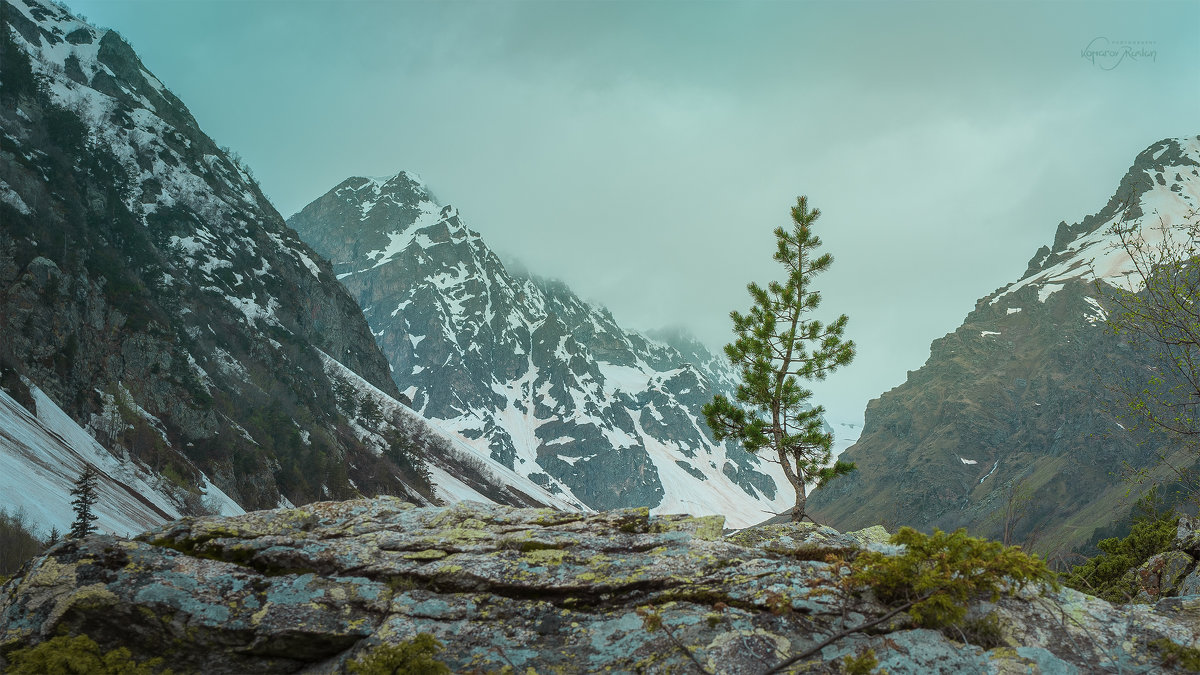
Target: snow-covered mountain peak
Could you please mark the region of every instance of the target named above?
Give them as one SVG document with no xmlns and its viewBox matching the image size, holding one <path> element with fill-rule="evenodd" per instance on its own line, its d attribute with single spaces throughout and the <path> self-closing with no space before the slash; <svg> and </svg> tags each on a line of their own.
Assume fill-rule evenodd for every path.
<svg viewBox="0 0 1200 675">
<path fill-rule="evenodd" d="M 1141 154 L 1149 154 L 1152 161 L 1160 162 L 1159 169 L 1184 168 L 1200 164 L 1200 136 L 1191 136 L 1163 140 L 1151 146 Z"/>
<path fill-rule="evenodd" d="M 1102 210 L 1073 225 L 1060 222 L 1053 244 L 1038 250 L 1021 280 L 1002 289 L 989 302 L 993 304 L 1028 287 L 1037 288 L 1039 301 L 1043 301 L 1071 281 L 1093 282 L 1097 280 L 1130 289 L 1137 287 L 1138 279 L 1132 262 L 1112 228 L 1117 224 L 1137 230 L 1152 246 L 1165 238 L 1187 237 L 1185 225 L 1200 216 L 1200 136 L 1164 140 L 1154 144 L 1139 154 L 1123 179 L 1115 195 Z"/>
<path fill-rule="evenodd" d="M 370 176 L 366 177 L 368 180 L 381 187 L 394 183 L 400 185 L 421 187 L 427 191 L 426 184 L 422 177 L 413 171 L 401 170 L 392 174 L 384 176 Z"/>
<path fill-rule="evenodd" d="M 584 302 L 562 282 L 507 268 L 452 207 L 440 207 L 426 188 L 405 175 L 378 185 L 363 178 L 346 180 L 288 220 L 290 225 L 334 262 L 338 276 L 358 298 L 378 343 L 391 362 L 394 381 L 416 410 L 440 428 L 466 440 L 483 459 L 497 462 L 565 500 L 597 509 L 645 505 L 656 509 L 725 514 L 732 525 L 743 526 L 761 520 L 763 510 L 781 510 L 788 505 L 787 483 L 777 467 L 737 448 L 715 443 L 700 415 L 700 407 L 718 391 L 728 393 L 733 374 L 728 362 L 677 334 L 661 341 L 621 328 L 607 311 Z"/>
<path fill-rule="evenodd" d="M 345 180 L 334 189 L 333 193 L 349 207 L 357 210 L 364 225 L 379 224 L 382 230 L 382 224 L 388 222 L 391 209 L 427 214 L 438 213 L 442 207 L 421 181 L 412 174 L 402 171 L 387 177 L 352 177 Z M 384 212 L 382 217 L 370 218 L 372 212 L 378 208 Z"/>
</svg>

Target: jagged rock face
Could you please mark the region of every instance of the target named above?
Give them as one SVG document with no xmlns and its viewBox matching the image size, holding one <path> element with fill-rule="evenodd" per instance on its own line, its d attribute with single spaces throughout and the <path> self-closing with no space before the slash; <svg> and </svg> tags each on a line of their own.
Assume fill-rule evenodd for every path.
<svg viewBox="0 0 1200 675">
<path fill-rule="evenodd" d="M 353 299 L 336 280 L 327 264 L 296 236 L 266 199 L 248 171 L 201 131 L 185 106 L 153 76 L 116 32 L 91 27 L 58 5 L 37 0 L 4 0 L 0 133 L 4 134 L 0 169 L 0 367 L 25 375 L 111 449 L 128 451 L 133 458 L 186 487 L 199 485 L 200 470 L 244 506 L 258 508 L 319 497 L 381 491 L 423 500 L 430 486 L 418 472 L 405 472 L 377 452 L 382 442 L 348 433 L 351 421 L 324 371 L 322 354 L 327 354 L 381 389 L 396 395 L 385 364 Z"/>
<path fill-rule="evenodd" d="M 1147 603 L 1168 597 L 1200 595 L 1200 518 L 1182 516 L 1177 526 L 1177 532 L 1169 550 L 1152 557 L 1136 569 L 1128 571 L 1138 590 L 1135 601 Z"/>
<path fill-rule="evenodd" d="M 393 378 L 416 410 L 479 449 L 481 453 L 572 502 L 596 509 L 636 506 L 667 510 L 726 514 L 735 525 L 746 525 L 791 504 L 791 489 L 777 467 L 733 447 L 716 444 L 698 411 L 717 392 L 730 390 L 734 376 L 728 363 L 684 336 L 674 333 L 659 341 L 620 328 L 608 311 L 585 304 L 563 284 L 508 269 L 451 206 L 442 206 L 414 175 L 403 172 L 388 178 L 349 178 L 290 218 L 289 225 L 332 262 L 338 277 L 357 298 L 378 342 L 393 367 Z"/>
<path fill-rule="evenodd" d="M 1157 358 L 1109 331 L 1105 323 L 1111 304 L 1104 289 L 1116 284 L 1129 289 L 1131 266 L 1108 232 L 1127 210 L 1145 232 L 1164 223 L 1169 229 L 1183 223 L 1200 203 L 1200 137 L 1160 141 L 1141 153 L 1104 209 L 1074 225 L 1060 224 L 1053 245 L 1038 250 L 1021 280 L 982 298 L 958 330 L 932 343 L 930 359 L 903 384 L 868 403 L 862 437 L 843 457 L 858 464 L 859 472 L 811 495 L 809 507 L 818 519 L 840 528 L 859 527 L 882 520 L 923 529 L 967 527 L 986 536 L 1020 542 L 1060 543 L 1070 548 L 1086 542 L 1094 529 L 1126 516 L 1121 468 L 1153 466 L 1163 438 L 1125 428 L 1132 425 L 1122 387 L 1141 390 Z"/>
<path fill-rule="evenodd" d="M 646 508 L 591 515 L 469 504 L 421 509 L 389 497 L 255 513 L 233 518 L 185 519 L 129 540 L 101 536 L 59 544 L 0 589 L 0 668 L 13 652 L 62 634 L 86 634 L 105 650 L 125 646 L 139 660 L 161 656 L 175 672 L 344 673 L 349 661 L 427 632 L 446 645 L 439 657 L 454 672 L 494 672 L 510 667 L 519 672 L 685 672 L 694 667 L 681 644 L 711 673 L 761 673 L 782 657 L 805 650 L 844 627 L 882 616 L 886 610 L 865 594 L 843 594 L 834 589 L 847 568 L 823 557 L 877 544 L 879 531 L 845 535 L 806 524 L 787 524 L 723 539 L 719 517 L 649 516 Z M 840 658 L 873 649 L 882 667 L 893 673 L 1021 672 L 1092 672 L 1111 669 L 1153 670 L 1160 661 L 1147 645 L 1167 635 L 1178 644 L 1195 646 L 1200 638 L 1200 596 L 1121 607 L 1069 590 L 1029 589 L 1014 597 L 971 605 L 973 615 L 993 615 L 1005 645 L 989 650 L 951 640 L 937 631 L 910 628 L 903 613 L 869 634 L 855 634 L 834 643 L 806 664 L 806 672 L 845 672 Z M 643 620 L 653 612 L 666 628 L 650 631 Z"/>
</svg>

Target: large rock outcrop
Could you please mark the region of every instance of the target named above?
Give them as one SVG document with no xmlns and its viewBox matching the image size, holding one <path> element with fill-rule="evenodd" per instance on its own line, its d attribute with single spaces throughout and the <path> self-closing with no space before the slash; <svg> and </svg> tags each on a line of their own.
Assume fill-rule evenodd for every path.
<svg viewBox="0 0 1200 675">
<path fill-rule="evenodd" d="M 783 656 L 803 651 L 848 626 L 858 625 L 887 612 L 867 594 L 837 592 L 847 569 L 839 560 L 864 547 L 880 548 L 880 528 L 847 535 L 808 524 L 771 525 L 724 536 L 720 517 L 650 516 L 644 507 L 590 515 L 463 503 L 450 507 L 417 507 L 390 497 L 371 500 L 319 503 L 303 508 L 257 512 L 235 517 L 183 519 L 132 539 L 97 537 L 59 544 L 0 589 L 0 659 L 63 633 L 87 635 L 105 650 L 125 646 L 137 660 L 159 657 L 176 672 L 344 672 L 350 661 L 426 633 L 446 644 L 439 657 L 455 672 L 693 672 L 700 666 L 716 673 L 761 673 Z M 1162 671 L 1165 667 L 1151 643 L 1168 637 L 1183 649 L 1200 646 L 1200 596 L 1173 598 L 1151 605 L 1118 607 L 1072 590 L 1028 589 L 1012 597 L 972 605 L 973 616 L 993 615 L 997 629 L 992 649 L 966 644 L 934 630 L 911 628 L 902 613 L 870 632 L 837 641 L 803 664 L 803 672 L 843 672 L 842 657 L 872 650 L 890 673 Z"/>
</svg>

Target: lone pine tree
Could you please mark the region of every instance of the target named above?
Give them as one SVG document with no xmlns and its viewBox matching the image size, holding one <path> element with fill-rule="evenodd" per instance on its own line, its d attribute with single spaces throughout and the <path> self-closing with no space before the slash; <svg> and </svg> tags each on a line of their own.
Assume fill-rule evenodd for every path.
<svg viewBox="0 0 1200 675">
<path fill-rule="evenodd" d="M 854 358 L 854 342 L 841 339 L 848 320 L 846 314 L 827 324 L 811 317 L 821 301 L 820 293 L 812 289 L 812 279 L 832 265 L 832 255 L 815 253 L 822 241 L 811 230 L 821 211 L 809 208 L 806 197 L 800 196 L 791 211 L 794 226 L 790 232 L 779 226 L 775 231 L 778 247 L 774 257 L 788 272 L 784 282 L 771 281 L 765 290 L 754 282 L 747 285 L 754 304 L 746 315 L 731 311 L 736 339 L 724 350 L 741 374 L 734 401 L 718 394 L 702 411 L 717 440 L 737 439 L 749 453 L 767 449 L 775 454 L 797 495 L 791 519 L 798 522 L 805 515 L 806 483 L 815 479 L 821 483 L 854 470 L 854 464 L 840 461 L 830 467 L 832 434 L 824 431 L 822 416 L 825 408 L 807 404 L 813 393 L 801 385 L 801 380 L 820 380 Z"/>
<path fill-rule="evenodd" d="M 98 517 L 92 513 L 92 507 L 95 503 L 97 474 L 91 465 L 87 465 L 76 482 L 70 493 L 74 498 L 71 503 L 75 514 L 75 519 L 72 525 L 68 536 L 72 538 L 80 538 L 85 537 L 96 529 L 93 521 Z"/>
</svg>

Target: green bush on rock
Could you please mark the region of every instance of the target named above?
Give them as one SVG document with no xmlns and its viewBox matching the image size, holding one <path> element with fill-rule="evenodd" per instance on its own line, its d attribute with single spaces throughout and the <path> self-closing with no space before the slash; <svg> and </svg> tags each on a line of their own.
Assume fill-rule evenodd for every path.
<svg viewBox="0 0 1200 675">
<path fill-rule="evenodd" d="M 1067 586 L 1114 603 L 1129 602 L 1138 592 L 1137 583 L 1132 572 L 1152 557 L 1169 549 L 1176 532 L 1178 517 L 1171 510 L 1136 519 L 1129 535 L 1122 539 L 1114 538 L 1103 539 L 1096 544 L 1102 553 L 1075 567 L 1065 580 Z"/>
<path fill-rule="evenodd" d="M 969 601 L 985 597 L 993 601 L 1030 583 L 1046 583 L 1057 589 L 1056 576 L 1038 556 L 1025 553 L 1019 546 L 1005 546 L 1001 543 L 968 536 L 964 528 L 950 534 L 936 529 L 931 536 L 904 526 L 891 539 L 892 543 L 904 545 L 907 549 L 901 555 L 888 555 L 872 551 L 864 551 L 854 561 L 848 581 L 854 586 L 871 588 L 880 600 L 894 607 L 908 606 L 907 611 L 917 625 L 929 628 L 938 628 L 960 624 L 964 619 Z"/>
<path fill-rule="evenodd" d="M 867 649 L 863 653 L 856 655 L 847 655 L 842 658 L 842 667 L 846 675 L 888 675 L 886 670 L 875 671 L 879 663 L 874 649 Z"/>
<path fill-rule="evenodd" d="M 914 625 L 927 628 L 956 628 L 958 635 L 965 637 L 970 633 L 993 642 L 1002 628 L 993 619 L 964 623 L 968 605 L 973 601 L 985 598 L 993 601 L 1033 583 L 1058 588 L 1057 577 L 1038 556 L 1025 553 L 1020 547 L 968 536 L 963 528 L 950 534 L 936 529 L 931 536 L 904 526 L 890 538 L 891 543 L 905 546 L 903 553 L 891 555 L 876 551 L 863 551 L 856 556 L 843 583 L 847 591 L 869 590 L 892 609 L 881 616 L 834 634 L 806 650 L 783 659 L 766 670 L 766 674 L 780 673 L 849 635 L 867 631 L 906 611 Z M 863 655 L 843 662 L 843 666 L 861 669 L 869 664 L 870 659 Z"/>
</svg>

